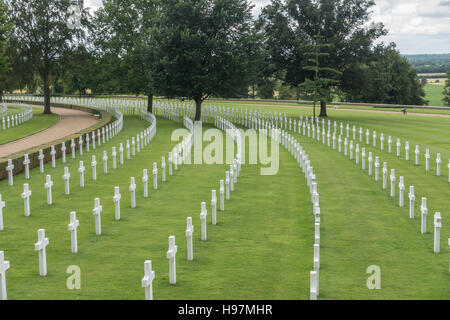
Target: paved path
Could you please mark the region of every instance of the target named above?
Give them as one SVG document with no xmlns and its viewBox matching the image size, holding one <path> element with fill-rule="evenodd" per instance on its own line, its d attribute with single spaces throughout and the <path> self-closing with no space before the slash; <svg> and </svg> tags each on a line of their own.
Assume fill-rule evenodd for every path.
<svg viewBox="0 0 450 320">
<path fill-rule="evenodd" d="M 58 108 L 52 107 L 52 112 L 60 116 L 60 120 L 54 126 L 30 136 L 2 145 L 0 145 L 0 157 L 5 157 L 12 154 L 44 144 L 49 143 L 53 141 L 78 132 L 95 124 L 99 119 L 92 114 L 77 110 L 62 108 Z M 35 108 L 43 109 L 43 106 L 32 106 Z"/>
</svg>

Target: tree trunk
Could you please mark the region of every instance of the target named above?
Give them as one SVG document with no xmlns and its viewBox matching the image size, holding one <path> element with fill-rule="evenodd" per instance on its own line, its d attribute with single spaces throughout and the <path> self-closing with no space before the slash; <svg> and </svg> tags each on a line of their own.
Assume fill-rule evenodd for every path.
<svg viewBox="0 0 450 320">
<path fill-rule="evenodd" d="M 327 117 L 327 102 L 325 101 L 321 101 L 321 108 L 319 117 Z"/>
<path fill-rule="evenodd" d="M 200 121 L 201 119 L 201 106 L 202 102 L 201 98 L 197 98 L 195 99 L 196 107 L 195 121 Z"/>
<path fill-rule="evenodd" d="M 151 113 L 153 113 L 153 94 L 149 93 L 148 96 L 148 106 L 147 111 Z"/>
<path fill-rule="evenodd" d="M 44 114 L 51 114 L 50 103 L 50 87 L 48 71 L 45 71 L 45 73 L 43 77 L 44 87 Z"/>
<path fill-rule="evenodd" d="M 316 120 L 316 101 L 314 101 L 313 106 L 313 124 Z"/>
</svg>

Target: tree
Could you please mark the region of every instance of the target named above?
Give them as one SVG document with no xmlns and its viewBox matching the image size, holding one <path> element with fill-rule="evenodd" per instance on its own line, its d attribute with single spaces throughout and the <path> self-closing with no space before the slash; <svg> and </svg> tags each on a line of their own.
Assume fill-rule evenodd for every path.
<svg viewBox="0 0 450 320">
<path fill-rule="evenodd" d="M 446 85 L 443 92 L 444 98 L 442 100 L 446 106 L 450 106 L 450 72 L 447 72 L 447 76 Z"/>
<path fill-rule="evenodd" d="M 6 86 L 7 76 L 9 68 L 8 58 L 6 54 L 8 42 L 9 34 L 12 26 L 8 23 L 7 14 L 8 9 L 6 3 L 2 0 L 0 0 L 0 102 L 3 102 L 3 93 Z"/>
<path fill-rule="evenodd" d="M 249 62 L 256 51 L 257 39 L 253 24 L 251 11 L 252 7 L 247 0 L 165 0 L 160 3 L 159 13 L 151 30 L 148 42 L 148 63 L 157 91 L 168 97 L 182 97 L 193 99 L 196 104 L 195 121 L 201 120 L 201 106 L 203 101 L 212 95 L 221 96 L 236 96 L 242 88 L 249 86 Z"/>
<path fill-rule="evenodd" d="M 26 70 L 26 72 L 37 72 L 43 82 L 44 100 L 44 113 L 47 114 L 51 113 L 50 106 L 50 95 L 51 97 L 50 85 L 55 75 L 61 57 L 66 51 L 70 50 L 75 41 L 84 35 L 84 30 L 81 28 L 70 28 L 69 24 L 71 16 L 68 9 L 71 5 L 71 1 L 67 0 L 36 0 L 32 1 L 24 0 L 9 0 L 9 15 L 14 25 L 12 32 L 12 36 L 19 47 L 21 53 L 30 63 L 31 69 Z M 86 9 L 81 10 L 81 23 L 85 24 L 88 12 Z"/>
<path fill-rule="evenodd" d="M 329 78 L 339 80 L 353 64 L 364 60 L 369 53 L 375 40 L 386 33 L 382 24 L 368 24 L 370 16 L 370 10 L 376 3 L 372 0 L 272 0 L 270 4 L 263 9 L 260 18 L 260 22 L 266 33 L 267 37 L 266 47 L 270 53 L 271 61 L 277 69 L 285 71 L 286 75 L 284 79 L 285 83 L 295 87 L 304 82 L 309 71 L 301 68 L 307 64 L 307 59 L 303 53 L 306 44 L 314 44 L 314 36 L 320 32 L 325 42 L 330 45 L 324 51 L 330 55 L 321 60 L 321 67 L 339 70 L 343 75 L 335 74 Z M 326 116 L 326 101 L 321 101 L 321 111 L 320 116 Z M 340 89 L 344 90 L 343 85 L 339 84 Z"/>
<path fill-rule="evenodd" d="M 422 105 L 428 103 L 425 99 L 424 83 L 417 78 L 416 71 L 411 66 L 406 58 L 401 56 L 393 44 L 386 46 L 379 44 L 373 51 L 364 63 L 355 64 L 348 69 L 342 80 L 345 88 L 345 100 L 352 102 L 385 103 L 392 104 L 415 105 Z"/>
<path fill-rule="evenodd" d="M 158 1 L 154 0 L 123 0 L 119 1 L 115 0 L 103 0 L 103 7 L 96 12 L 95 24 L 96 46 L 103 54 L 109 56 L 110 61 L 117 60 L 109 67 L 114 69 L 119 70 L 118 75 L 121 80 L 121 91 L 137 94 L 143 93 L 148 96 L 148 111 L 152 112 L 153 97 L 154 93 L 153 79 L 149 73 L 150 68 L 146 64 L 144 43 L 157 12 Z"/>
<path fill-rule="evenodd" d="M 312 78 L 306 78 L 304 82 L 299 85 L 299 89 L 300 91 L 306 99 L 313 99 L 313 118 L 316 119 L 316 103 L 319 101 L 331 102 L 336 91 L 335 87 L 339 82 L 337 79 L 327 78 L 327 74 L 333 76 L 342 74 L 341 72 L 335 69 L 327 67 L 321 67 L 320 58 L 328 57 L 330 54 L 322 51 L 332 45 L 323 43 L 323 37 L 321 36 L 319 31 L 317 35 L 314 36 L 315 40 L 313 44 L 306 45 L 307 50 L 312 50 L 304 53 L 308 58 L 307 60 L 309 64 L 302 68 L 311 74 Z"/>
</svg>

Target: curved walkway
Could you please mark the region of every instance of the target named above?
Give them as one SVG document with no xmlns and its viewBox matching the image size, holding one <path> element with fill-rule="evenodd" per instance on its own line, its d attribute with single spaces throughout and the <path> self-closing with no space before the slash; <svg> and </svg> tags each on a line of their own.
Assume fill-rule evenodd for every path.
<svg viewBox="0 0 450 320">
<path fill-rule="evenodd" d="M 0 157 L 3 157 L 44 144 L 49 143 L 53 141 L 78 132 L 87 128 L 99 121 L 99 118 L 89 113 L 77 110 L 52 107 L 52 112 L 60 116 L 60 121 L 53 126 L 47 129 L 30 136 L 5 144 L 0 146 Z M 43 109 L 43 106 L 37 106 L 33 105 L 33 107 Z"/>
</svg>

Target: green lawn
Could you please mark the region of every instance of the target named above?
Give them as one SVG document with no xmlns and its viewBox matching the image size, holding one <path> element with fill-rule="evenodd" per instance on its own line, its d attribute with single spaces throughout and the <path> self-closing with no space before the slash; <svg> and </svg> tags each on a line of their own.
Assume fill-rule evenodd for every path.
<svg viewBox="0 0 450 320">
<path fill-rule="evenodd" d="M 444 104 L 442 100 L 444 96 L 443 95 L 442 93 L 444 89 L 444 86 L 440 85 L 431 85 L 429 84 L 424 87 L 426 95 L 424 99 L 429 100 L 429 105 L 432 106 L 444 106 Z"/>
<path fill-rule="evenodd" d="M 23 215 L 22 185 L 26 182 L 23 175 L 16 177 L 14 187 L 7 187 L 7 181 L 0 182 L 0 191 L 6 204 L 4 212 L 5 230 L 0 233 L 0 250 L 5 250 L 5 258 L 11 262 L 11 269 L 7 271 L 8 298 L 13 299 L 143 299 L 145 293 L 140 286 L 144 260 L 151 259 L 155 270 L 154 299 L 309 299 L 309 272 L 312 268 L 314 235 L 314 224 L 310 194 L 300 168 L 285 150 L 280 149 L 280 170 L 276 176 L 260 176 L 259 165 L 245 165 L 230 201 L 226 201 L 224 214 L 218 210 L 218 225 L 212 227 L 210 207 L 211 189 L 219 190 L 219 179 L 224 179 L 226 165 L 185 165 L 163 184 L 159 173 L 158 190 L 154 191 L 150 180 L 150 199 L 142 197 L 142 170 L 161 160 L 174 145 L 169 138 L 179 124 L 158 118 L 158 131 L 150 146 L 114 171 L 109 160 L 109 175 L 103 175 L 101 154 L 145 128 L 148 123 L 126 115 L 124 131 L 108 143 L 88 154 L 68 162 L 71 174 L 71 196 L 65 196 L 62 177 L 64 165 L 58 159 L 57 168 L 45 167 L 46 174 L 52 174 L 54 204 L 48 207 L 43 186 L 46 177 L 36 169 L 31 172 L 31 218 Z M 330 110 L 331 119 L 344 120 L 383 132 L 407 138 L 412 142 L 429 146 L 432 153 L 442 151 L 444 177 L 437 178 L 423 169 L 423 156 L 419 167 L 387 153 L 364 146 L 397 171 L 397 177 L 404 174 L 406 189 L 412 184 L 416 186 L 416 218 L 410 221 L 407 208 L 398 208 L 398 203 L 358 166 L 343 155 L 312 139 L 296 135 L 308 153 L 317 176 L 321 207 L 321 250 L 320 299 L 450 299 L 449 250 L 446 240 L 449 236 L 450 187 L 446 166 L 450 153 L 449 119 L 425 117 L 378 114 Z M 45 228 L 50 241 L 48 248 L 48 277 L 39 277 L 37 252 L 33 250 L 38 228 Z M 177 264 L 177 285 L 170 286 L 166 255 L 169 235 L 175 235 L 178 247 Z M 70 253 L 69 213 L 76 210 L 80 225 L 78 234 L 79 254 Z M 433 213 L 438 210 L 442 212 L 441 254 L 433 254 Z M 194 261 L 187 262 L 185 232 L 187 216 L 192 216 L 194 224 Z M 66 267 L 77 264 L 81 269 L 81 290 L 66 289 Z M 372 265 L 380 265 L 382 290 L 368 290 L 366 268 Z M 208 210 L 208 242 L 200 241 L 200 201 L 206 201 Z M 94 197 L 100 197 L 102 206 L 102 236 L 95 236 L 93 211 Z M 420 235 L 420 199 L 428 196 L 428 234 Z M 117 185 L 122 189 L 121 221 L 114 221 L 113 189 Z M 130 209 L 129 179 L 136 176 L 137 190 L 137 209 Z M 86 189 L 79 188 L 78 160 L 84 160 L 86 168 Z M 94 153 L 98 160 L 98 182 L 91 181 L 90 158 Z M 311 109 L 287 109 L 292 116 L 311 114 Z"/>
<path fill-rule="evenodd" d="M 45 115 L 43 114 L 41 109 L 33 108 L 33 118 L 26 122 L 22 124 L 15 127 L 4 130 L 0 130 L 0 144 L 4 144 L 10 142 L 26 137 L 44 130 L 56 124 L 59 120 L 59 116 L 55 114 Z M 8 105 L 8 114 L 18 113 L 24 111 L 21 108 L 11 107 Z"/>
</svg>

